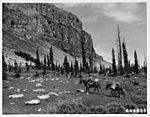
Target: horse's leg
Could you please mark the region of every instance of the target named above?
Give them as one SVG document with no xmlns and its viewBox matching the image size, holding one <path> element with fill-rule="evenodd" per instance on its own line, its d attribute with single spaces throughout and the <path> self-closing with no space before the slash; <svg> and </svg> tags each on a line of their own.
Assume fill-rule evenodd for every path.
<svg viewBox="0 0 150 117">
<path fill-rule="evenodd" d="M 118 89 L 119 99 L 120 97 L 120 91 Z"/>
<path fill-rule="evenodd" d="M 96 87 L 94 85 L 94 93 L 96 91 Z"/>
<path fill-rule="evenodd" d="M 113 97 L 113 90 L 111 90 L 111 94 Z"/>
<path fill-rule="evenodd" d="M 89 88 L 88 87 L 86 93 L 88 96 L 89 92 Z"/>
<path fill-rule="evenodd" d="M 97 87 L 97 91 L 99 92 L 99 87 Z"/>
</svg>

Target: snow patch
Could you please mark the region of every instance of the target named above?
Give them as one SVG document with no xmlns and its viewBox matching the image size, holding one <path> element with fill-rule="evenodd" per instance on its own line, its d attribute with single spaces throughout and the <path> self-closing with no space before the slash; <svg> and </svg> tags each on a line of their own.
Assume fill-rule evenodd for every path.
<svg viewBox="0 0 150 117">
<path fill-rule="evenodd" d="M 57 95 L 60 95 L 55 92 L 50 92 L 47 94 L 52 95 L 59 96 Z"/>
<path fill-rule="evenodd" d="M 31 100 L 24 103 L 27 105 L 36 105 L 40 103 L 40 100 L 36 99 Z"/>
<path fill-rule="evenodd" d="M 24 77 L 20 77 L 20 79 L 24 79 Z"/>
<path fill-rule="evenodd" d="M 42 95 L 36 96 L 40 99 L 46 99 L 50 97 L 47 93 L 46 95 Z"/>
<path fill-rule="evenodd" d="M 24 96 L 23 94 L 12 94 L 14 95 L 9 95 L 9 98 L 20 98 Z"/>
<path fill-rule="evenodd" d="M 32 91 L 34 92 L 46 92 L 45 89 L 40 88 L 42 89 L 36 89 Z"/>
<path fill-rule="evenodd" d="M 44 86 L 40 83 L 38 83 L 37 82 L 36 87 L 41 87 Z"/>
</svg>

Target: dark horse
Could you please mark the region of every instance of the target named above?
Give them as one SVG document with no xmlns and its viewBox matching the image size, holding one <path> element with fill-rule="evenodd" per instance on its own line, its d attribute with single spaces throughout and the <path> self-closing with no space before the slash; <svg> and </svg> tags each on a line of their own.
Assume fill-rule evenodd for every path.
<svg viewBox="0 0 150 117">
<path fill-rule="evenodd" d="M 120 94 L 121 92 L 124 96 L 124 92 L 122 86 L 121 87 L 120 83 L 116 82 L 112 83 L 110 83 L 106 85 L 106 91 L 108 89 L 112 90 L 111 91 L 112 96 L 115 96 L 115 92 L 117 91 L 119 95 L 120 98 Z"/>
<path fill-rule="evenodd" d="M 94 88 L 94 93 L 97 89 L 98 93 L 100 88 L 101 88 L 99 82 L 94 81 L 90 82 L 89 80 L 86 80 L 82 78 L 81 77 L 79 82 L 80 84 L 83 83 L 86 88 L 86 91 L 84 92 L 89 93 L 89 89 L 92 88 Z"/>
</svg>

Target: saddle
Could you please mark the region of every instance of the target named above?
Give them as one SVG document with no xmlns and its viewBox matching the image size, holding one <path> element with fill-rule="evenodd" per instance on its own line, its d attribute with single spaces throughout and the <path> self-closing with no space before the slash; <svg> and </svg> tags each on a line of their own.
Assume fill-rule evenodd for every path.
<svg viewBox="0 0 150 117">
<path fill-rule="evenodd" d="M 115 90 L 116 88 L 120 86 L 120 83 L 116 82 L 114 82 L 111 87 L 111 88 Z"/>
<path fill-rule="evenodd" d="M 90 85 L 94 84 L 94 81 L 90 79 L 89 78 L 88 82 Z"/>
</svg>

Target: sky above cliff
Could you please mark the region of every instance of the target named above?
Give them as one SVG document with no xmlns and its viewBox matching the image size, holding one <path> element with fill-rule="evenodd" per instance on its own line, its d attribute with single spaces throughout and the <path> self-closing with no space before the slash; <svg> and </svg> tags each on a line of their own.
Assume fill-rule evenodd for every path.
<svg viewBox="0 0 150 117">
<path fill-rule="evenodd" d="M 147 27 L 146 20 L 146 4 L 144 3 L 69 3 L 61 4 L 63 3 L 57 4 L 59 3 L 55 4 L 55 5 L 68 11 L 71 12 L 79 17 L 83 24 L 83 29 L 89 33 L 92 37 L 94 48 L 99 55 L 103 56 L 104 59 L 110 62 L 112 61 L 112 55 L 111 51 L 113 47 L 117 52 L 117 24 L 119 24 L 121 34 L 122 42 L 124 37 L 125 39 L 129 58 L 133 63 L 134 59 L 134 50 L 138 51 L 137 52 L 138 58 L 140 64 L 143 64 L 144 58 L 145 55 L 146 57 L 146 44 L 147 46 L 146 39 L 146 25 Z M 116 54 L 116 58 L 117 60 L 117 56 Z"/>
</svg>

